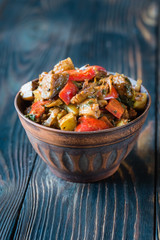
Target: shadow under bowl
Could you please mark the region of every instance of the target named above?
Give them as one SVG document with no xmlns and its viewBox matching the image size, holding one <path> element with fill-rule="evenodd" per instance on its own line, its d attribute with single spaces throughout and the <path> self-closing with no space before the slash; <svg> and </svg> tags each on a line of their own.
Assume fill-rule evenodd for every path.
<svg viewBox="0 0 160 240">
<path fill-rule="evenodd" d="M 21 97 L 19 91 L 15 98 L 15 107 L 20 120 L 33 147 L 40 157 L 48 164 L 55 175 L 63 179 L 74 182 L 95 182 L 106 178 L 114 174 L 119 167 L 121 161 L 126 158 L 136 142 L 138 136 L 147 116 L 151 103 L 151 97 L 147 90 L 142 85 L 141 92 L 147 93 L 148 99 L 146 108 L 140 116 L 126 125 L 105 130 L 88 132 L 80 132 L 64 131 L 43 126 L 28 119 L 23 114 L 26 107 L 26 102 Z M 134 87 L 137 81 L 130 79 Z M 32 80 L 37 81 L 38 79 Z"/>
</svg>

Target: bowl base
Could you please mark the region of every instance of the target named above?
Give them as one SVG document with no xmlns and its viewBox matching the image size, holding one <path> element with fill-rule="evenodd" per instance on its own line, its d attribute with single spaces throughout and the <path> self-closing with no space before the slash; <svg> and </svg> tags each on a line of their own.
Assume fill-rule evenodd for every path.
<svg viewBox="0 0 160 240">
<path fill-rule="evenodd" d="M 118 169 L 120 165 L 119 163 L 118 165 L 117 165 L 112 169 L 111 170 L 106 172 L 107 173 L 100 173 L 98 176 L 96 173 L 96 178 L 94 174 L 92 175 L 88 175 L 88 177 L 86 173 L 86 175 L 77 175 L 77 173 L 75 177 L 75 175 L 71 175 L 63 173 L 61 173 L 55 170 L 51 167 L 49 167 L 50 169 L 53 173 L 53 174 L 62 179 L 70 182 L 85 183 L 91 183 L 103 180 L 113 175 Z"/>
</svg>

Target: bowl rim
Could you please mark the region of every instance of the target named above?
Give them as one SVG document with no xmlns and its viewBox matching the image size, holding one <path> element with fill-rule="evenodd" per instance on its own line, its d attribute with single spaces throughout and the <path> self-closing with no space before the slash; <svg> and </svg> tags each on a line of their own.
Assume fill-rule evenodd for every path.
<svg viewBox="0 0 160 240">
<path fill-rule="evenodd" d="M 136 118 L 130 122 L 125 125 L 118 127 L 114 127 L 112 128 L 95 131 L 78 132 L 72 131 L 66 131 L 58 129 L 56 129 L 44 126 L 40 124 L 36 123 L 29 119 L 25 117 L 25 116 L 19 109 L 17 102 L 17 100 L 20 95 L 20 89 L 18 92 L 15 97 L 14 101 L 14 105 L 17 112 L 23 119 L 24 120 L 30 124 L 31 124 L 42 129 L 42 130 L 49 131 L 59 134 L 68 135 L 68 134 L 75 135 L 85 135 L 100 134 L 114 132 L 118 130 L 124 129 L 132 125 L 140 120 L 148 111 L 151 105 L 151 97 L 149 91 L 142 85 L 141 85 L 144 89 L 147 94 L 148 99 L 146 108 L 142 114 L 141 114 Z M 133 79 L 129 77 L 128 77 L 130 80 L 135 82 L 137 81 Z M 31 80 L 32 82 L 38 80 L 38 78 Z M 108 72 L 111 73 L 113 72 Z"/>
</svg>

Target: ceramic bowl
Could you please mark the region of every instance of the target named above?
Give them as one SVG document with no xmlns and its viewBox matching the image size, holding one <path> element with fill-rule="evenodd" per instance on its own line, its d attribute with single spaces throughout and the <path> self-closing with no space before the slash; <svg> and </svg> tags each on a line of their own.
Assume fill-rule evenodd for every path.
<svg viewBox="0 0 160 240">
<path fill-rule="evenodd" d="M 126 157 L 132 149 L 136 141 L 142 127 L 146 119 L 151 102 L 151 98 L 147 90 L 142 86 L 140 91 L 148 94 L 148 100 L 146 108 L 140 116 L 126 125 L 105 130 L 88 132 L 80 132 L 64 131 L 43 126 L 32 121 L 26 118 L 23 113 L 27 103 L 21 98 L 19 91 L 15 98 L 15 107 L 21 122 L 33 147 L 38 154 L 49 166 L 55 175 L 66 180 L 77 182 L 95 182 L 107 178 L 116 172 L 122 160 L 126 158 Z M 131 79 L 130 79 L 133 86 L 137 82 Z M 38 79 L 32 80 L 37 81 Z"/>
</svg>

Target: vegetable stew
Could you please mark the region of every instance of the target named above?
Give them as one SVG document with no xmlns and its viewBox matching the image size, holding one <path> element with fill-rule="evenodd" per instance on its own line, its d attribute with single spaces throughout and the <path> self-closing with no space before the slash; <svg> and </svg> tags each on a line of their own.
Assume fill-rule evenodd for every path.
<svg viewBox="0 0 160 240">
<path fill-rule="evenodd" d="M 94 131 L 121 126 L 127 124 L 141 114 L 145 108 L 147 103 L 147 93 L 141 93 L 141 88 L 142 80 L 138 79 L 135 87 L 133 87 L 129 79 L 122 74 L 117 73 L 113 74 L 108 73 L 105 68 L 98 66 L 92 66 L 86 65 L 80 68 L 76 68 L 70 58 L 61 61 L 49 72 L 40 73 L 38 82 L 28 82 L 22 86 L 20 92 L 22 99 L 28 102 L 29 107 L 26 107 L 25 114 L 26 117 L 35 122 L 48 127 L 69 131 L 75 131 L 79 132 L 90 131 Z"/>
</svg>

